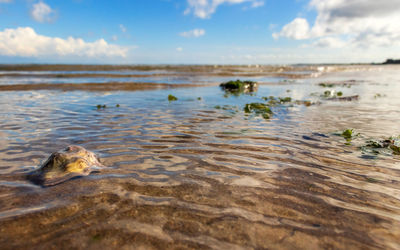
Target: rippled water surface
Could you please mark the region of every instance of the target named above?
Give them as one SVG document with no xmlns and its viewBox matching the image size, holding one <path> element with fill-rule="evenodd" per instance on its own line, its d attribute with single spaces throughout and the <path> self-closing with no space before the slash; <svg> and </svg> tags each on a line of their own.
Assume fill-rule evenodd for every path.
<svg viewBox="0 0 400 250">
<path fill-rule="evenodd" d="M 346 69 L 312 78 L 305 78 L 283 81 L 280 77 L 264 81 L 254 94 L 232 95 L 224 92 L 217 86 L 204 86 L 161 90 L 124 92 L 54 91 L 0 91 L 0 249 L 28 248 L 112 248 L 116 249 L 183 248 L 250 249 L 254 248 L 351 249 L 400 249 L 400 156 L 389 151 L 376 154 L 361 149 L 370 138 L 380 140 L 400 135 L 400 67 L 388 66 L 370 66 Z M 26 180 L 27 173 L 37 168 L 50 154 L 72 144 L 82 146 L 98 154 L 106 167 L 86 177 L 72 179 L 58 185 L 44 188 Z M 299 103 L 281 104 L 272 107 L 273 116 L 267 120 L 254 114 L 246 114 L 243 109 L 246 103 L 267 102 L 261 98 L 270 96 L 283 97 L 312 102 L 310 106 Z M 359 96 L 358 100 L 339 101 L 321 97 L 326 90 L 342 91 L 343 96 Z M 350 128 L 354 129 L 356 136 L 349 142 L 337 133 Z M 318 82 L 349 82 L 329 88 L 319 87 Z M 184 80 L 208 82 L 213 76 L 197 76 Z M 179 98 L 177 102 L 168 102 L 167 97 L 170 93 Z M 106 109 L 97 109 L 96 104 L 107 105 Z"/>
</svg>

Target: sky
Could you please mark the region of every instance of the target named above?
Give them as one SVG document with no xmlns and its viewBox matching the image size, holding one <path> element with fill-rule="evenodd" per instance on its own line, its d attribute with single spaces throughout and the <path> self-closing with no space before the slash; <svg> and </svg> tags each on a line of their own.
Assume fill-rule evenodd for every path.
<svg viewBox="0 0 400 250">
<path fill-rule="evenodd" d="M 20 0 L 0 0 L 0 63 L 66 63 L 111 64 L 287 64 L 310 63 L 358 63 L 381 62 L 389 58 L 400 58 L 400 0 L 205 0 Z"/>
</svg>

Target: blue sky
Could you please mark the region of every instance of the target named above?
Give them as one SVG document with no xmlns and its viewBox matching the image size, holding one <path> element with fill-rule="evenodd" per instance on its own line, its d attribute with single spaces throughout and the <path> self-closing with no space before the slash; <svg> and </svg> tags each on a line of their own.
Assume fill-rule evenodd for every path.
<svg viewBox="0 0 400 250">
<path fill-rule="evenodd" d="M 118 1 L 82 0 L 0 0 L 0 63 L 38 62 L 43 63 L 132 63 L 157 64 L 161 63 L 190 64 L 267 64 L 382 61 L 388 57 L 400 57 L 399 48 L 400 28 L 393 23 L 399 23 L 400 5 L 398 0 L 381 0 L 377 6 L 373 0 L 180 0 L 122 0 Z"/>
</svg>

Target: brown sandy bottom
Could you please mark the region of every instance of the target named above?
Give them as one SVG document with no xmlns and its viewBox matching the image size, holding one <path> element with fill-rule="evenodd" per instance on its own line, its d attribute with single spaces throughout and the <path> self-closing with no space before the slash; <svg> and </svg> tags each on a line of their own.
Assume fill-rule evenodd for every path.
<svg viewBox="0 0 400 250">
<path fill-rule="evenodd" d="M 139 133 L 135 129 L 114 134 L 109 139 L 114 145 L 108 143 L 93 145 L 88 147 L 107 156 L 102 160 L 109 168 L 86 178 L 72 180 L 56 186 L 47 188 L 32 187 L 21 178 L 18 186 L 7 185 L 7 179 L 2 182 L 0 204 L 2 217 L 0 223 L 0 243 L 2 249 L 29 248 L 115 248 L 174 248 L 284 248 L 288 249 L 353 248 L 398 248 L 400 233 L 400 206 L 398 185 L 399 173 L 398 169 L 355 163 L 355 159 L 341 157 L 347 152 L 335 147 L 328 142 L 309 143 L 300 140 L 294 141 L 278 137 L 260 136 L 231 136 L 217 131 L 212 135 L 204 133 L 208 126 L 219 126 L 224 122 L 213 114 L 201 112 L 185 125 L 164 126 L 163 133 L 147 141 L 136 142 L 123 135 Z M 368 177 L 372 170 L 380 173 L 379 181 L 371 183 Z M 218 142 L 205 142 L 203 138 L 211 136 Z M 181 131 L 181 135 L 166 135 L 172 130 Z M 237 145 L 234 140 L 246 140 L 244 144 Z M 124 140 L 117 139 L 124 136 Z"/>
<path fill-rule="evenodd" d="M 244 103 L 267 94 L 271 87 L 260 86 L 260 96 L 222 97 L 223 93 L 211 94 L 205 93 L 220 91 L 217 86 L 204 89 L 202 101 L 185 100 L 182 96 L 191 96 L 193 89 L 181 89 L 175 93 L 180 99 L 175 103 L 165 103 L 168 91 L 113 93 L 101 97 L 99 93 L 85 92 L 64 93 L 56 91 L 33 93 L 35 100 L 29 101 L 25 92 L 9 92 L 10 99 L 1 102 L 7 110 L 0 111 L 0 116 L 4 122 L 0 126 L 0 249 L 219 249 L 398 249 L 400 245 L 400 183 L 399 156 L 385 155 L 373 159 L 363 158 L 356 140 L 350 145 L 345 145 L 346 140 L 329 132 L 353 126 L 362 134 L 383 136 L 396 130 L 389 130 L 400 118 L 391 104 L 382 105 L 362 91 L 362 86 L 352 88 L 350 94 L 361 94 L 361 100 L 345 103 L 328 102 L 308 107 L 301 106 L 274 108 L 274 116 L 269 120 L 247 116 L 240 110 L 235 113 L 213 107 L 215 103 Z M 47 188 L 35 186 L 25 179 L 26 174 L 52 153 L 70 144 L 77 144 L 100 154 L 102 163 L 108 167 L 86 177 L 75 179 Z M 98 110 L 92 105 L 99 100 L 118 100 L 122 108 Z M 305 87 L 292 85 L 292 95 Z M 289 86 L 278 86 L 278 93 L 284 93 Z M 371 91 L 371 84 L 364 88 Z"/>
</svg>

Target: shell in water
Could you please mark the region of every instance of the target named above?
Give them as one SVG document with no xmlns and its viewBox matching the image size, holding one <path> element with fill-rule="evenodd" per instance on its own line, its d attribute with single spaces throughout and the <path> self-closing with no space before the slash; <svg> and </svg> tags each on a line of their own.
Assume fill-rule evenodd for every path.
<svg viewBox="0 0 400 250">
<path fill-rule="evenodd" d="M 50 186 L 58 184 L 72 178 L 80 176 L 86 176 L 97 169 L 104 167 L 100 162 L 98 157 L 94 152 L 89 151 L 82 147 L 73 145 L 54 153 L 42 164 L 40 168 L 29 174 L 28 179 L 33 182 L 40 185 L 45 186 Z"/>
</svg>

